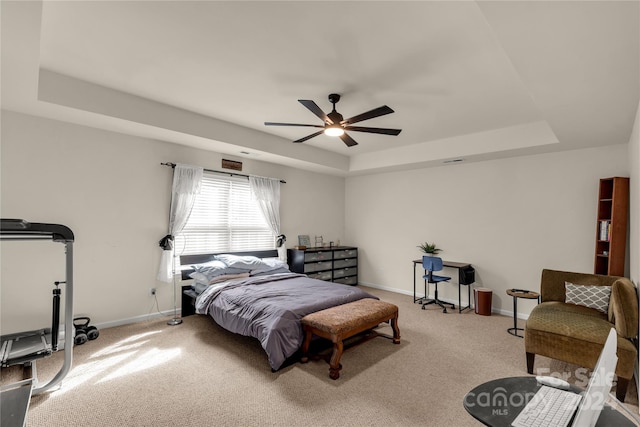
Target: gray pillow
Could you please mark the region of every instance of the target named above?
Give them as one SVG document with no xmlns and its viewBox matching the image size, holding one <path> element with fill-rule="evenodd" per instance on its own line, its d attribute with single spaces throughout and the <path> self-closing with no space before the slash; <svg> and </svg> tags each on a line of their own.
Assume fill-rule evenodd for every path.
<svg viewBox="0 0 640 427">
<path fill-rule="evenodd" d="M 577 285 L 569 282 L 565 282 L 565 301 L 568 303 L 592 308 L 604 313 L 608 313 L 608 309 L 611 292 L 611 286 L 597 286 Z"/>
<path fill-rule="evenodd" d="M 262 259 L 263 264 L 259 266 L 251 271 L 251 275 L 255 275 L 259 273 L 267 272 L 284 268 L 288 269 L 287 263 L 281 260 L 277 259 Z"/>
<path fill-rule="evenodd" d="M 217 276 L 211 279 L 209 283 L 210 285 L 234 279 L 245 278 L 250 276 L 249 272 L 245 272 L 237 274 L 233 274 L 223 275 Z"/>
<path fill-rule="evenodd" d="M 227 266 L 224 262 L 218 260 L 214 260 L 206 263 L 192 266 L 196 272 L 189 274 L 192 278 L 203 283 L 208 283 L 214 277 L 222 275 L 237 274 L 247 272 L 247 269 L 232 267 Z"/>
<path fill-rule="evenodd" d="M 275 274 L 284 273 L 291 273 L 291 272 L 288 268 L 284 267 L 280 267 L 272 270 L 254 270 L 251 272 L 251 276 L 259 276 Z"/>
</svg>

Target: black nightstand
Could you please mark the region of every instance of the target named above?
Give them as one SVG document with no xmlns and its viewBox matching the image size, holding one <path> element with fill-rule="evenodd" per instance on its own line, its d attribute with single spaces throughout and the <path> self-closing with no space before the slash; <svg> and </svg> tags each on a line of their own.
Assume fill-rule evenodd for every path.
<svg viewBox="0 0 640 427">
<path fill-rule="evenodd" d="M 197 296 L 196 292 L 192 289 L 190 285 L 185 285 L 187 286 L 182 286 L 181 301 L 181 317 L 184 317 L 196 314 L 195 311 L 195 301 Z"/>
</svg>

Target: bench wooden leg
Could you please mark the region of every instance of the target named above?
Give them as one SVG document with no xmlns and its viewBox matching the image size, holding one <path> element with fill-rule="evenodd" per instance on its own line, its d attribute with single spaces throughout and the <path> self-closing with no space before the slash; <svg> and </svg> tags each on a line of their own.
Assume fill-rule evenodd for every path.
<svg viewBox="0 0 640 427">
<path fill-rule="evenodd" d="M 329 375 L 331 379 L 335 380 L 339 378 L 340 374 L 340 370 L 342 366 L 339 364 L 343 351 L 343 343 L 341 339 L 334 342 L 333 352 L 330 360 L 330 364 Z"/>
<path fill-rule="evenodd" d="M 393 330 L 393 343 L 396 344 L 400 344 L 400 333 L 398 325 L 398 314 L 396 313 L 394 317 L 390 319 L 391 326 Z"/>
<path fill-rule="evenodd" d="M 364 318 L 361 320 L 357 318 L 352 320 L 352 324 L 360 320 L 360 324 L 348 325 L 353 327 L 348 329 L 343 324 L 337 325 L 343 328 L 339 331 L 332 331 L 333 319 L 321 319 L 325 323 L 315 324 L 309 320 L 305 322 L 305 318 L 302 319 L 303 329 L 305 336 L 303 341 L 301 350 L 302 354 L 300 359 L 301 363 L 305 363 L 309 361 L 309 349 L 313 334 L 326 339 L 330 339 L 333 344 L 333 349 L 329 359 L 326 354 L 323 358 L 329 362 L 329 375 L 331 379 L 336 380 L 340 377 L 340 370 L 343 368 L 340 362 L 344 349 L 344 345 L 343 340 L 354 336 L 361 333 L 367 333 L 357 343 L 363 342 L 374 337 L 379 336 L 373 329 L 383 322 L 389 322 L 393 330 L 393 344 L 400 344 L 400 331 L 398 325 L 398 311 L 396 306 L 394 311 L 389 310 L 389 307 L 384 307 L 386 311 L 379 314 L 378 319 L 373 320 Z M 349 347 L 357 344 L 353 343 Z"/>
<path fill-rule="evenodd" d="M 309 359 L 308 355 L 308 351 L 310 346 L 310 344 L 312 337 L 312 331 L 306 328 L 305 329 L 305 338 L 303 342 L 302 351 L 301 363 L 307 363 Z"/>
</svg>

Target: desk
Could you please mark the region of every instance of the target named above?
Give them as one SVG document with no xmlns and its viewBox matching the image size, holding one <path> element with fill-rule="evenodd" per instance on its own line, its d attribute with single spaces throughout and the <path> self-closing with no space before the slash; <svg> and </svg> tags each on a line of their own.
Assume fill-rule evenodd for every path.
<svg viewBox="0 0 640 427">
<path fill-rule="evenodd" d="M 454 268 L 458 269 L 458 283 L 459 305 L 459 312 L 471 308 L 470 303 L 470 286 L 475 280 L 467 280 L 465 273 L 465 271 L 470 269 L 474 271 L 471 265 L 472 264 L 460 262 L 448 261 L 443 260 L 444 267 Z M 414 279 L 413 284 L 413 291 L 414 303 L 422 300 L 427 297 L 427 282 L 425 278 L 424 282 L 424 290 L 425 298 L 416 298 L 416 265 L 422 265 L 422 259 L 418 260 L 413 260 Z M 468 304 L 464 309 L 461 305 L 461 292 L 460 285 L 466 285 L 468 290 Z"/>
<path fill-rule="evenodd" d="M 540 387 L 535 377 L 515 377 L 498 379 L 479 385 L 464 396 L 463 406 L 471 416 L 485 425 L 493 427 L 509 427 L 520 412 Z M 622 413 L 614 409 L 610 405 L 605 405 L 596 424 L 597 427 L 613 426 L 617 427 L 634 426 L 633 422 Z M 582 390 L 575 386 L 571 386 L 571 391 L 578 393 Z"/>
</svg>

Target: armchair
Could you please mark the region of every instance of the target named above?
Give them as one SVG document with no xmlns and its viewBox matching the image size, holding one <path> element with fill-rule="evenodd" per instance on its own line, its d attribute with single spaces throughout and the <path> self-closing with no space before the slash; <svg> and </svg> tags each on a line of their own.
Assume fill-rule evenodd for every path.
<svg viewBox="0 0 640 427">
<path fill-rule="evenodd" d="M 542 273 L 541 284 L 541 303 L 532 310 L 525 327 L 525 345 L 527 368 L 528 374 L 533 374 L 534 361 L 536 354 L 567 362 L 590 369 L 594 368 L 611 327 L 615 327 L 618 337 L 616 374 L 618 378 L 616 389 L 616 397 L 623 402 L 637 359 L 638 311 L 638 299 L 635 286 L 629 279 L 620 277 L 568 272 L 544 269 Z M 607 312 L 566 302 L 565 281 L 576 285 L 599 286 L 608 286 L 611 290 Z"/>
</svg>

